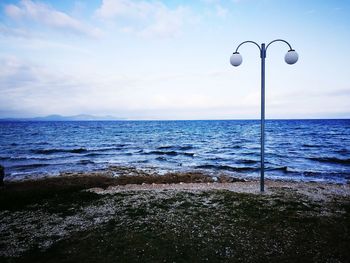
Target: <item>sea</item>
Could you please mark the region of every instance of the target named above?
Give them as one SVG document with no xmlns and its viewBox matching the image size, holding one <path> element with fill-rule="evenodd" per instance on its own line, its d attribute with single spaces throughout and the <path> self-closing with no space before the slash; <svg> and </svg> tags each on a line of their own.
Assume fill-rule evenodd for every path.
<svg viewBox="0 0 350 263">
<path fill-rule="evenodd" d="M 183 171 L 202 171 L 214 176 L 220 174 L 245 178 L 258 178 L 260 170 L 260 120 L 191 120 L 189 121 L 47 121 L 0 121 L 0 164 L 5 167 L 5 179 L 10 180 L 48 176 L 54 176 L 64 172 L 81 172 L 103 170 L 112 166 L 135 167 L 139 169 L 152 169 L 160 173 Z M 335 183 L 350 183 L 350 119 L 333 120 L 266 120 L 265 176 L 269 179 L 307 181 L 321 181 Z"/>
</svg>

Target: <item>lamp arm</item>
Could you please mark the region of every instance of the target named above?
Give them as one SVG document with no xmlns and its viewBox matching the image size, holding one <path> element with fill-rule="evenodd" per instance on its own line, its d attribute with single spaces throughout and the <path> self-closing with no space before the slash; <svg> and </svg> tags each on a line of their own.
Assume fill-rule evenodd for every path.
<svg viewBox="0 0 350 263">
<path fill-rule="evenodd" d="M 236 49 L 235 53 L 237 53 L 239 48 L 241 48 L 239 47 L 246 43 L 250 43 L 255 44 L 259 49 L 261 53 L 261 48 L 260 47 L 256 42 L 252 41 L 245 41 L 241 43 L 241 45 L 240 43 Z"/>
<path fill-rule="evenodd" d="M 293 50 L 291 45 L 286 41 L 282 39 L 278 39 L 271 41 L 266 47 L 266 51 L 267 49 L 272 43 L 277 42 L 283 42 L 287 44 L 289 46 L 290 50 Z"/>
</svg>

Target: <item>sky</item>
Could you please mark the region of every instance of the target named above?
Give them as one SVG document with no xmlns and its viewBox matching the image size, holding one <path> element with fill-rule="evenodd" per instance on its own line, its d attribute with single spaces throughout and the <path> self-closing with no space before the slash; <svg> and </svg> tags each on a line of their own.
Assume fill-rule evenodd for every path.
<svg viewBox="0 0 350 263">
<path fill-rule="evenodd" d="M 260 119 L 260 55 L 257 46 L 246 44 L 239 49 L 244 61 L 240 67 L 232 67 L 229 62 L 230 56 L 242 41 L 251 40 L 261 44 L 280 38 L 288 41 L 299 54 L 299 61 L 293 65 L 286 64 L 283 58 L 289 47 L 281 42 L 272 43 L 267 52 L 266 63 L 266 117 L 271 119 L 310 118 L 350 118 L 350 54 L 349 50 L 350 34 L 350 1 L 332 0 L 200 0 L 194 1 L 168 0 L 92 0 L 88 1 L 60 0 L 0 0 L 0 118 L 45 116 L 52 114 L 68 115 L 87 114 L 100 116 L 109 115 L 125 119 Z"/>
</svg>

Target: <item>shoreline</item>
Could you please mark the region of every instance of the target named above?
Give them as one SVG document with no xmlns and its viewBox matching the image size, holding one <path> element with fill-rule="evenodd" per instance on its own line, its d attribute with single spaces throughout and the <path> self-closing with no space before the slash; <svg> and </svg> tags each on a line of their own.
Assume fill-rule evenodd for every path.
<svg viewBox="0 0 350 263">
<path fill-rule="evenodd" d="M 234 181 L 259 181 L 260 174 L 251 175 L 227 172 L 223 171 L 214 171 L 202 169 L 192 169 L 188 168 L 176 170 L 153 167 L 122 166 L 121 166 L 110 165 L 109 167 L 96 170 L 76 171 L 67 171 L 51 174 L 42 174 L 22 176 L 18 178 L 7 174 L 4 178 L 4 182 L 10 182 L 8 183 L 17 182 L 30 181 L 43 180 L 51 178 L 58 178 L 70 176 L 94 176 L 94 175 L 111 177 L 114 178 L 127 175 L 128 176 L 162 176 L 172 174 L 199 174 L 214 179 L 211 181 L 216 182 L 221 177 L 225 177 L 225 183 L 230 177 Z M 312 177 L 300 177 L 294 178 L 290 176 L 282 177 L 284 176 L 270 176 L 265 174 L 265 181 L 285 182 L 306 183 L 333 184 L 346 185 L 350 185 L 350 180 L 346 178 L 340 178 L 336 180 L 332 178 L 328 179 Z"/>
<path fill-rule="evenodd" d="M 29 191 L 44 187 L 55 190 L 69 188 L 73 188 L 102 195 L 119 193 L 131 191 L 173 191 L 202 192 L 214 190 L 225 190 L 237 193 L 272 195 L 277 191 L 282 190 L 291 191 L 317 201 L 330 199 L 333 196 L 346 197 L 350 197 L 350 184 L 333 183 L 327 182 L 285 180 L 281 179 L 275 180 L 265 179 L 265 192 L 260 193 L 260 180 L 250 178 L 250 179 L 234 177 L 223 174 L 216 176 L 211 175 L 201 172 L 175 172 L 162 175 L 154 173 L 149 173 L 135 168 L 125 167 L 114 167 L 114 170 L 78 173 L 64 173 L 57 176 L 50 176 L 33 179 L 26 179 L 15 181 L 11 181 L 5 180 L 5 185 L 1 190 L 18 191 Z M 115 175 L 116 170 L 120 175 Z"/>
</svg>

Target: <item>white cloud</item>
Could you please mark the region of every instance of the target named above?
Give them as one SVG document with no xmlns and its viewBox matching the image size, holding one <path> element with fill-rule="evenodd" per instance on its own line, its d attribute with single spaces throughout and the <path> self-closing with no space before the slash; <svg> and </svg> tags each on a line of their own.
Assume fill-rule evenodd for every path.
<svg viewBox="0 0 350 263">
<path fill-rule="evenodd" d="M 44 67 L 33 64 L 22 60 L 14 56 L 8 56 L 0 59 L 0 65 L 3 69 L 0 74 L 1 94 L 11 93 L 16 92 L 25 92 L 30 89 L 33 93 L 42 92 L 42 94 L 49 93 L 57 87 L 62 85 L 63 86 L 70 86 L 74 82 L 72 78 L 68 78 L 62 74 L 52 72 Z M 29 94 L 23 94 L 24 95 L 31 95 Z"/>
<path fill-rule="evenodd" d="M 54 114 L 71 115 L 84 113 L 98 115 L 112 115 L 120 117 L 142 119 L 152 118 L 157 119 L 173 118 L 177 119 L 220 118 L 258 118 L 260 98 L 259 81 L 253 77 L 247 81 L 247 77 L 251 74 L 235 73 L 230 70 L 171 75 L 163 74 L 115 74 L 84 70 L 75 73 L 57 70 L 12 56 L 8 56 L 0 60 L 0 117 L 11 117 L 29 115 L 33 116 Z M 267 117 L 289 117 L 322 116 L 324 108 L 320 107 L 322 103 L 329 106 L 327 116 L 347 113 L 350 90 L 346 87 L 336 90 L 306 90 L 298 91 L 297 87 L 284 89 L 279 89 L 279 93 L 272 90 L 276 84 L 271 83 L 267 96 Z"/>
<path fill-rule="evenodd" d="M 187 75 L 156 75 L 152 76 L 146 75 L 101 75 L 102 73 L 83 72 L 75 75 L 53 70 L 13 56 L 8 56 L 0 60 L 0 67 L 4 69 L 0 73 L 0 117 L 17 116 L 17 113 L 33 115 L 47 115 L 55 113 L 67 115 L 84 113 L 102 115 L 109 114 L 117 116 L 134 118 L 166 118 L 165 112 L 171 116 L 182 110 L 183 116 L 187 116 L 186 111 L 198 111 L 202 110 L 209 111 L 213 109 L 218 110 L 224 106 L 232 105 L 232 101 L 228 98 L 223 101 L 215 98 L 212 91 L 207 90 L 202 86 L 194 87 L 191 91 L 184 83 L 191 81 L 195 83 L 206 76 L 201 73 L 197 76 Z M 209 79 L 214 79 L 210 73 Z"/>
<path fill-rule="evenodd" d="M 220 18 L 225 18 L 227 15 L 229 11 L 227 11 L 229 10 L 225 8 L 220 5 L 216 5 L 216 12 L 217 16 L 222 17 Z"/>
<path fill-rule="evenodd" d="M 17 18 L 19 18 L 23 15 L 23 11 L 18 7 L 15 5 L 9 5 L 5 7 L 5 11 L 7 15 L 13 18 L 19 19 Z"/>
<path fill-rule="evenodd" d="M 101 35 L 101 31 L 97 28 L 86 24 L 74 18 L 63 12 L 57 10 L 45 4 L 28 0 L 23 0 L 17 5 L 10 4 L 5 6 L 5 12 L 7 16 L 15 20 L 31 20 L 36 22 L 39 24 L 44 25 L 50 28 L 56 29 L 67 30 L 71 32 L 86 35 L 92 37 L 98 37 Z"/>
<path fill-rule="evenodd" d="M 226 18 L 229 13 L 229 9 L 223 6 L 227 6 L 227 2 L 219 0 L 202 0 L 207 6 L 207 12 L 206 12 L 208 16 L 213 17 Z"/>
<path fill-rule="evenodd" d="M 12 28 L 3 24 L 0 24 L 0 34 L 6 36 L 10 37 L 25 38 L 25 39 L 32 38 L 33 36 L 28 30 L 20 28 Z"/>
<path fill-rule="evenodd" d="M 170 8 L 161 2 L 157 1 L 143 1 L 121 0 L 103 0 L 101 7 L 96 12 L 97 17 L 110 20 L 115 20 L 118 24 L 127 23 L 122 28 L 122 32 L 132 32 L 144 36 L 171 37 L 176 36 L 180 34 L 185 24 L 194 20 L 189 9 L 183 6 L 178 6 L 174 8 Z"/>
</svg>

